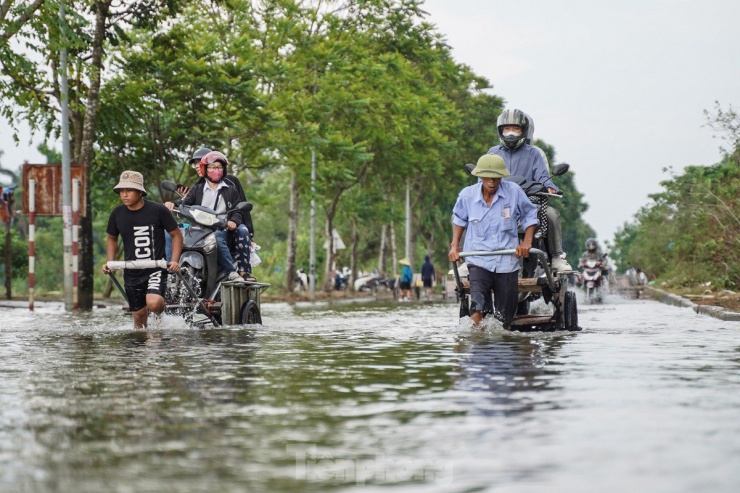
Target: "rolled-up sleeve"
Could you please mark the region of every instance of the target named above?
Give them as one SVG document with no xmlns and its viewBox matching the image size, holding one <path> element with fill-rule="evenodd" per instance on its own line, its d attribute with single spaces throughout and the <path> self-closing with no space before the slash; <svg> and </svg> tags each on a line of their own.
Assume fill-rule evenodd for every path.
<svg viewBox="0 0 740 493">
<path fill-rule="evenodd" d="M 453 212 L 453 216 L 452 220 L 453 224 L 459 226 L 463 228 L 467 228 L 468 224 L 468 216 L 469 218 L 468 208 L 462 192 L 458 197 L 452 212 Z"/>
</svg>

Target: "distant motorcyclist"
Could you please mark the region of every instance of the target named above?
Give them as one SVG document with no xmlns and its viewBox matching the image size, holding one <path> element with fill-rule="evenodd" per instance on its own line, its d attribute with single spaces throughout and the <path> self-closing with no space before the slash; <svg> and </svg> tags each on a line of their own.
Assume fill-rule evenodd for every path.
<svg viewBox="0 0 740 493">
<path fill-rule="evenodd" d="M 529 134 L 530 126 L 530 119 L 523 111 L 516 109 L 509 109 L 502 112 L 497 121 L 497 130 L 501 144 L 490 148 L 488 153 L 501 156 L 505 161 L 507 170 L 513 175 L 518 175 L 545 185 L 550 193 L 558 193 L 559 189 L 553 182 L 550 176 L 548 164 L 544 152 L 537 147 L 526 143 L 527 139 L 532 139 Z M 570 271 L 573 267 L 565 260 L 562 244 L 562 232 L 559 212 L 548 205 L 546 213 L 548 222 L 547 240 L 551 256 L 551 267 L 557 271 Z"/>
<path fill-rule="evenodd" d="M 600 249 L 597 240 L 594 238 L 588 238 L 586 241 L 586 250 L 581 257 L 578 264 L 579 269 L 583 269 L 585 267 L 588 260 L 595 260 L 601 263 L 602 267 L 602 277 L 609 282 L 612 282 L 613 276 L 610 276 L 609 262 L 606 253 L 603 253 Z"/>
<path fill-rule="evenodd" d="M 585 266 L 586 261 L 591 260 L 595 260 L 602 263 L 606 267 L 606 255 L 601 251 L 595 238 L 588 238 L 585 243 L 586 247 L 586 251 L 584 251 L 580 259 L 578 265 L 580 269 Z"/>
</svg>

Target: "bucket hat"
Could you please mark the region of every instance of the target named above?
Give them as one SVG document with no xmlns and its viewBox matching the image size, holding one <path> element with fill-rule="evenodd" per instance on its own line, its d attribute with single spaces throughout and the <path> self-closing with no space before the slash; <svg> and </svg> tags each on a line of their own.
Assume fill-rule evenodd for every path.
<svg viewBox="0 0 740 493">
<path fill-rule="evenodd" d="M 505 168 L 505 163 L 502 157 L 494 154 L 487 154 L 482 156 L 481 156 L 477 162 L 476 167 L 472 170 L 471 175 L 484 178 L 502 178 L 510 175 L 509 171 Z"/>
<path fill-rule="evenodd" d="M 119 182 L 113 189 L 114 192 L 117 193 L 122 189 L 130 189 L 137 190 L 143 192 L 143 195 L 146 195 L 146 191 L 143 185 L 143 175 L 139 172 L 127 170 L 121 174 Z"/>
</svg>

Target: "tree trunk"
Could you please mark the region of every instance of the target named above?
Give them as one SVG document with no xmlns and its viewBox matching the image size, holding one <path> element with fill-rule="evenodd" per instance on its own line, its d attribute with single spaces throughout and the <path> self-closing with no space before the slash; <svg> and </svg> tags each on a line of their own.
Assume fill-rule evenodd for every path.
<svg viewBox="0 0 740 493">
<path fill-rule="evenodd" d="M 357 277 L 357 268 L 358 246 L 359 239 L 358 235 L 357 224 L 356 220 L 353 220 L 352 224 L 352 228 L 351 239 L 352 247 L 350 265 L 351 272 L 348 286 L 351 291 L 354 291 L 354 284 Z"/>
<path fill-rule="evenodd" d="M 95 28 L 92 45 L 90 83 L 87 98 L 79 156 L 76 162 L 84 166 L 86 186 L 86 201 L 85 215 L 80 218 L 80 237 L 78 295 L 78 305 L 81 310 L 92 311 L 94 286 L 93 275 L 93 239 L 91 193 L 91 170 L 93 163 L 93 149 L 101 80 L 103 46 L 105 39 L 105 29 L 112 0 L 96 1 L 96 13 Z"/>
<path fill-rule="evenodd" d="M 398 277 L 397 266 L 397 260 L 398 262 L 397 254 L 396 241 L 395 228 L 393 222 L 390 225 L 390 238 L 392 258 L 393 270 L 393 277 L 396 278 Z"/>
<path fill-rule="evenodd" d="M 291 174 L 289 207 L 288 216 L 289 222 L 287 244 L 285 283 L 284 293 L 288 293 L 292 292 L 294 284 L 294 280 L 296 273 L 296 254 L 297 242 L 298 220 L 298 184 L 295 170 Z"/>
<path fill-rule="evenodd" d="M 324 288 L 327 293 L 329 293 L 333 290 L 334 280 L 334 266 L 336 259 L 336 255 L 333 232 L 333 217 L 335 216 L 339 200 L 343 191 L 346 189 L 340 188 L 335 194 L 329 207 L 326 211 L 326 228 L 325 233 L 328 240 L 328 245 L 325 269 L 325 277 Z"/>
<path fill-rule="evenodd" d="M 387 250 L 386 250 L 388 241 L 387 238 L 387 234 L 388 226 L 384 224 L 381 227 L 381 235 L 379 252 L 378 269 L 378 273 L 383 276 L 387 276 Z"/>
<path fill-rule="evenodd" d="M 327 214 L 325 226 L 325 233 L 328 245 L 326 259 L 324 280 L 324 291 L 328 293 L 332 292 L 334 285 L 334 268 L 333 268 L 335 260 L 333 230 L 333 216 Z"/>
</svg>

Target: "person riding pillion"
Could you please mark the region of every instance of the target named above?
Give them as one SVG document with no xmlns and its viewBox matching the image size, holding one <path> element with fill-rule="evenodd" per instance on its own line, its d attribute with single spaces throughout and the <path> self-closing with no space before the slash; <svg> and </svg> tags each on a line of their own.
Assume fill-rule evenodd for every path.
<svg viewBox="0 0 740 493">
<path fill-rule="evenodd" d="M 502 157 L 510 174 L 520 176 L 542 184 L 547 187 L 550 193 L 558 193 L 559 189 L 552 181 L 544 152 L 537 147 L 526 143 L 528 136 L 530 121 L 529 117 L 522 111 L 517 109 L 507 109 L 500 114 L 497 120 L 497 129 L 499 137 L 501 143 L 489 149 L 488 154 L 493 154 Z M 569 271 L 573 268 L 565 259 L 562 244 L 562 231 L 559 211 L 548 205 L 546 213 L 548 224 L 547 242 L 550 252 L 552 269 L 558 271 Z"/>
<path fill-rule="evenodd" d="M 174 218 L 168 209 L 161 204 L 144 200 L 146 194 L 142 174 L 134 171 L 125 171 L 121 174 L 119 182 L 112 190 L 120 196 L 122 204 L 113 209 L 110 215 L 107 228 L 106 253 L 108 262 L 115 260 L 118 238 L 122 237 L 125 261 L 144 260 L 165 260 L 165 230 L 172 236 L 172 255 L 168 265 L 168 270 L 175 272 L 179 271 L 179 260 L 182 249 L 183 237 Z M 124 285 L 129 308 L 133 315 L 135 328 L 146 328 L 149 311 L 159 315 L 165 310 L 164 298 L 167 276 L 166 270 L 159 268 L 124 270 Z M 101 269 L 106 275 L 111 273 L 106 262 Z"/>
<path fill-rule="evenodd" d="M 235 262 L 239 274 L 248 280 L 256 280 L 252 275 L 252 267 L 250 257 L 251 252 L 250 248 L 255 234 L 251 215 L 251 211 L 241 211 L 242 223 L 238 225 L 236 229 L 228 232 L 230 251 Z M 204 182 L 203 174 L 201 170 L 200 161 L 204 156 L 213 150 L 203 147 L 195 151 L 192 157 L 188 162 L 193 168 L 201 179 L 196 184 Z M 247 201 L 245 192 L 238 178 L 234 175 L 228 174 L 228 167 L 226 173 L 222 180 L 230 186 L 233 186 L 237 191 L 241 201 Z"/>
<path fill-rule="evenodd" d="M 518 298 L 518 273 L 520 266 L 517 258 L 528 255 L 531 248 L 535 229 L 539 223 L 537 219 L 537 208 L 518 185 L 501 179 L 510 175 L 502 158 L 494 153 L 480 157 L 472 174 L 480 178 L 480 182 L 465 188 L 459 194 L 453 210 L 453 236 L 448 258 L 454 262 L 460 259 L 460 241 L 465 230 L 465 249 L 471 251 L 489 251 L 515 249 L 516 255 L 472 256 L 466 258 L 469 274 L 471 307 L 471 318 L 476 326 L 488 313 L 494 313 L 508 329 L 516 313 Z M 519 243 L 518 230 L 520 226 L 524 231 L 524 239 Z"/>
<path fill-rule="evenodd" d="M 233 209 L 241 200 L 238 192 L 235 187 L 224 180 L 228 163 L 226 156 L 219 152 L 213 151 L 204 155 L 199 162 L 199 173 L 203 178 L 196 183 L 182 200 L 183 205 L 200 205 L 214 210 L 220 218 L 226 219 L 225 230 L 219 230 L 215 231 L 218 251 L 218 264 L 226 275 L 228 280 L 238 280 L 242 278 L 236 271 L 233 260 L 228 247 L 226 231 L 232 231 L 236 230 L 243 221 L 240 210 L 227 215 L 227 211 Z M 170 211 L 174 207 L 173 203 L 167 201 L 166 206 Z"/>
</svg>

